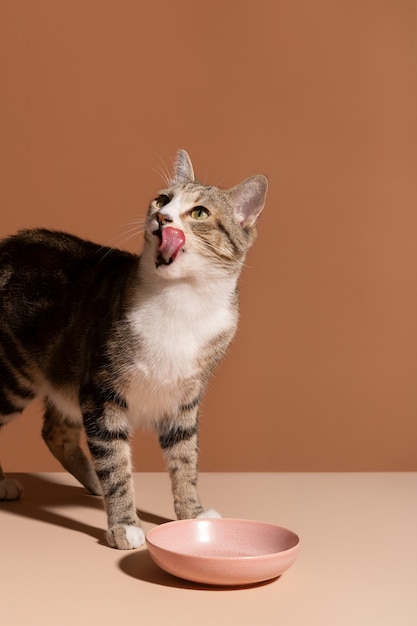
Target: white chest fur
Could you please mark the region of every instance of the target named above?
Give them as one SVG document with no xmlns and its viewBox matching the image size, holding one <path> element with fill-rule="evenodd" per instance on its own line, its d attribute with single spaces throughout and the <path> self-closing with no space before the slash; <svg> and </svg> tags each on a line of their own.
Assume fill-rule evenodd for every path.
<svg viewBox="0 0 417 626">
<path fill-rule="evenodd" d="M 130 422 L 148 422 L 157 419 L 177 407 L 181 400 L 183 389 L 182 383 L 194 377 L 198 372 L 198 360 L 204 347 L 218 335 L 234 326 L 236 322 L 236 314 L 230 302 L 235 287 L 230 280 L 227 285 L 217 286 L 216 291 L 192 288 L 188 285 L 171 285 L 160 291 L 145 293 L 141 295 L 129 318 L 134 333 L 138 338 L 138 355 L 133 367 L 129 372 L 130 385 L 127 395 Z"/>
</svg>

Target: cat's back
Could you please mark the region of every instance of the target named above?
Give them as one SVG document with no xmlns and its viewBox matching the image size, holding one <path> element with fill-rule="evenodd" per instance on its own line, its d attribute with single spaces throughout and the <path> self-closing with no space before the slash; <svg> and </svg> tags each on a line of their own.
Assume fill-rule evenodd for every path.
<svg viewBox="0 0 417 626">
<path fill-rule="evenodd" d="M 103 246 L 64 232 L 45 229 L 27 229 L 5 238 L 0 241 L 0 271 L 5 271 L 6 268 L 17 270 L 32 268 L 35 272 L 38 268 L 46 266 L 50 270 L 58 269 L 56 265 L 52 265 L 53 262 L 59 263 L 59 267 L 69 264 L 73 265 L 77 263 L 97 262 L 104 259 L 109 255 L 126 258 L 134 256 L 129 253 Z"/>
<path fill-rule="evenodd" d="M 64 232 L 44 229 L 32 229 L 21 231 L 0 241 L 0 276 L 4 276 L 0 283 L 0 288 L 4 286 L 5 276 L 13 273 L 14 276 L 35 275 L 46 271 L 49 279 L 56 275 L 63 276 L 66 271 L 72 274 L 102 269 L 108 269 L 113 265 L 117 266 L 124 265 L 136 265 L 138 257 L 128 252 L 100 245 Z"/>
<path fill-rule="evenodd" d="M 124 290 L 127 282 L 136 271 L 138 259 L 135 255 L 123 251 L 101 246 L 97 244 L 63 232 L 44 229 L 24 230 L 0 241 L 0 310 L 3 316 L 12 317 L 29 315 L 33 317 L 35 311 L 50 309 L 65 302 L 73 307 L 76 302 L 92 302 L 96 299 L 105 300 L 111 296 L 112 292 Z"/>
</svg>

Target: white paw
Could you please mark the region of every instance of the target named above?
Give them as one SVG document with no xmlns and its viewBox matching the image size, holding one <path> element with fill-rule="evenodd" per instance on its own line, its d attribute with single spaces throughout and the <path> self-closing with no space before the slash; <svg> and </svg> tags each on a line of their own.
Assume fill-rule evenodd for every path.
<svg viewBox="0 0 417 626">
<path fill-rule="evenodd" d="M 17 480 L 13 479 L 9 479 L 5 479 L 0 481 L 0 500 L 16 500 L 20 499 L 23 493 L 23 488 L 21 484 Z"/>
<path fill-rule="evenodd" d="M 207 509 L 197 516 L 197 519 L 212 518 L 221 518 L 222 516 L 216 510 L 212 509 Z"/>
<path fill-rule="evenodd" d="M 120 526 L 116 526 L 108 530 L 106 536 L 110 546 L 119 549 L 131 549 L 138 548 L 145 543 L 145 534 L 141 527 L 135 526 L 122 525 Z"/>
</svg>

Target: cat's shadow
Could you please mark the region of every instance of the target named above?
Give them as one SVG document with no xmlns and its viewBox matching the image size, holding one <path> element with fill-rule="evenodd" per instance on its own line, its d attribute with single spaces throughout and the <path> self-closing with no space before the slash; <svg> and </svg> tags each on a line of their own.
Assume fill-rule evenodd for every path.
<svg viewBox="0 0 417 626">
<path fill-rule="evenodd" d="M 18 479 L 24 489 L 24 496 L 20 501 L 0 502 L 0 511 L 51 524 L 74 531 L 84 533 L 96 539 L 99 544 L 107 547 L 104 530 L 104 526 L 99 528 L 65 515 L 65 509 L 73 507 L 83 507 L 99 509 L 103 510 L 103 503 L 101 498 L 90 494 L 80 485 L 67 485 L 63 484 L 49 475 L 43 474 L 17 474 L 9 473 L 8 477 Z M 173 520 L 142 510 L 138 510 L 139 517 L 144 522 L 158 525 Z"/>
<path fill-rule="evenodd" d="M 9 473 L 8 477 L 18 479 L 25 491 L 24 496 L 20 501 L 0 502 L 0 512 L 24 517 L 61 527 L 69 530 L 89 535 L 95 539 L 99 545 L 104 546 L 109 549 L 105 539 L 104 526 L 99 528 L 73 518 L 65 514 L 66 509 L 87 507 L 103 511 L 103 525 L 105 521 L 102 499 L 99 497 L 90 495 L 82 486 L 62 484 L 59 480 L 48 474 L 15 474 Z M 176 578 L 165 572 L 154 563 L 146 549 L 133 550 L 135 551 L 122 552 L 118 564 L 120 571 L 129 576 L 148 583 L 169 587 L 199 590 L 220 590 L 243 589 L 247 587 L 223 587 L 204 585 Z M 173 520 L 150 512 L 138 510 L 138 514 L 142 521 L 157 525 L 168 522 Z M 251 586 L 259 586 L 267 583 L 259 583 Z"/>
</svg>

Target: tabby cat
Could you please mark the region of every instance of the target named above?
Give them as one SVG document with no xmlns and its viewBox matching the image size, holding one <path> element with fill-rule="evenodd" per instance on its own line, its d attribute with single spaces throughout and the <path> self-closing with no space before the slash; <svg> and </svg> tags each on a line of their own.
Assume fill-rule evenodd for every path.
<svg viewBox="0 0 417 626">
<path fill-rule="evenodd" d="M 23 410 L 34 397 L 43 397 L 45 404 L 42 436 L 53 455 L 93 494 L 103 494 L 108 521 L 107 541 L 111 546 L 121 549 L 137 548 L 145 541 L 135 507 L 129 440 L 133 428 L 139 424 L 151 426 L 157 433 L 171 478 L 175 512 L 179 519 L 219 514 L 202 509 L 197 489 L 197 455 L 198 407 L 212 371 L 227 349 L 236 329 L 238 314 L 237 281 L 248 250 L 256 235 L 255 224 L 263 208 L 267 189 L 267 178 L 258 174 L 227 191 L 197 182 L 188 153 L 180 150 L 177 157 L 173 178 L 151 203 L 146 219 L 143 254 L 139 255 L 103 247 L 67 234 L 40 229 L 22 231 L 0 242 L 0 429 Z M 0 500 L 17 500 L 23 493 L 18 481 L 6 478 L 0 467 Z M 91 460 L 84 454 L 78 440 L 84 427 Z"/>
</svg>

